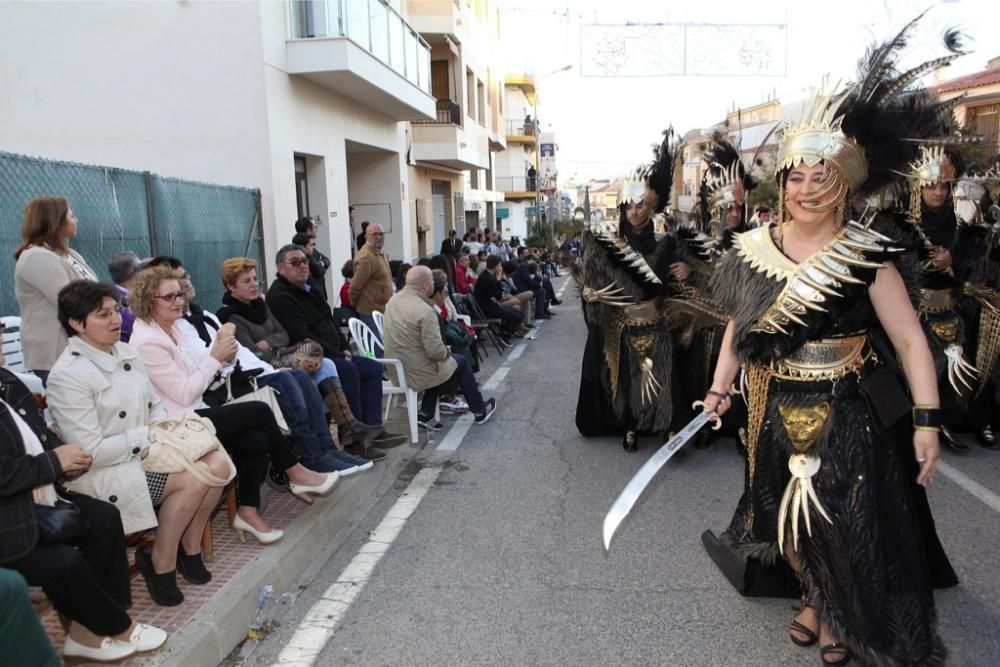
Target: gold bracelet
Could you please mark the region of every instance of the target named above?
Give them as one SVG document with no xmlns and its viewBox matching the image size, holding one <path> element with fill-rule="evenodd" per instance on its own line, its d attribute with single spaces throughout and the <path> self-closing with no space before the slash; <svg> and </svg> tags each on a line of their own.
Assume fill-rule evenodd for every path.
<svg viewBox="0 0 1000 667">
<path fill-rule="evenodd" d="M 939 433 L 941 429 L 937 426 L 914 426 L 915 431 L 926 431 Z"/>
<path fill-rule="evenodd" d="M 940 409 L 940 404 L 915 404 L 912 409 Z"/>
</svg>

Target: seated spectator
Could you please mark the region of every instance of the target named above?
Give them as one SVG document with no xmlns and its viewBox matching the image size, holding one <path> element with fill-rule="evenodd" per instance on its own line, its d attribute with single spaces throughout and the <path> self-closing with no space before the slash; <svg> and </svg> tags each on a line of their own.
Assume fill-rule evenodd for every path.
<svg viewBox="0 0 1000 667">
<path fill-rule="evenodd" d="M 346 261 L 342 267 L 341 271 L 344 282 L 341 287 L 340 292 L 340 307 L 354 309 L 353 305 L 350 299 L 350 287 L 354 273 L 354 262 L 352 259 Z"/>
<path fill-rule="evenodd" d="M 424 391 L 418 418 L 420 425 L 430 430 L 440 430 L 444 426 L 434 418 L 438 396 L 460 390 L 479 424 L 485 423 L 497 408 L 495 398 L 483 401 L 468 359 L 460 354 L 450 354 L 442 339 L 439 321 L 429 298 L 434 288 L 432 271 L 425 267 L 415 267 L 408 272 L 405 287 L 390 300 L 385 315 L 385 346 L 387 355 L 402 362 L 409 386 L 418 391 Z"/>
<path fill-rule="evenodd" d="M 94 461 L 87 472 L 67 482 L 65 488 L 97 498 L 114 498 L 126 535 L 156 527 L 156 540 L 152 548 L 142 546 L 136 553 L 136 564 L 145 579 L 150 595 L 157 604 L 168 606 L 180 604 L 184 598 L 175 581 L 177 569 L 190 583 L 205 584 L 212 579 L 201 558 L 201 541 L 205 526 L 221 497 L 222 488 L 211 488 L 189 473 L 144 473 L 140 462 L 149 447 L 148 428 L 150 421 L 166 417 L 166 412 L 134 350 L 120 340 L 121 316 L 118 311 L 117 290 L 112 284 L 76 280 L 59 291 L 59 320 L 69 336 L 69 343 L 50 373 L 47 400 L 56 427 L 63 438 L 82 444 Z M 219 478 L 229 472 L 225 456 L 212 452 L 201 460 Z"/>
<path fill-rule="evenodd" d="M 135 276 L 141 269 L 141 264 L 137 255 L 129 250 L 115 255 L 108 262 L 108 270 L 112 281 L 117 289 L 119 297 L 119 303 L 122 320 L 121 327 L 121 342 L 127 343 L 131 335 L 134 320 L 134 316 L 128 306 L 127 298 L 130 286 Z"/>
<path fill-rule="evenodd" d="M 247 531 L 263 544 L 273 543 L 283 537 L 283 531 L 271 527 L 259 514 L 260 484 L 264 481 L 269 461 L 276 471 L 283 471 L 289 482 L 289 491 L 309 503 L 308 495 L 329 493 L 339 477 L 338 473 L 322 474 L 304 467 L 285 441 L 269 407 L 264 403 L 252 401 L 209 408 L 201 398 L 223 368 L 233 364 L 239 346 L 230 330 L 216 338 L 210 349 L 185 346 L 183 333 L 177 325 L 184 312 L 184 293 L 172 270 L 164 265 L 143 269 L 137 278 L 130 295 L 136 320 L 130 345 L 135 348 L 144 364 L 150 379 L 170 418 L 193 412 L 212 421 L 219 439 L 234 461 L 237 471 L 237 513 L 233 525 L 242 542 Z"/>
<path fill-rule="evenodd" d="M 307 468 L 319 472 L 337 472 L 343 477 L 372 468 L 371 462 L 340 452 L 332 439 L 324 399 L 309 373 L 298 367 L 280 373 L 274 366 L 257 358 L 252 351 L 237 340 L 236 366 L 223 367 L 218 385 L 222 389 L 226 377 L 237 367 L 244 371 L 257 373 L 256 379 L 258 386 L 270 386 L 276 390 L 278 404 L 290 430 L 290 444 Z M 165 261 L 171 265 L 186 298 L 186 312 L 177 325 L 184 337 L 183 345 L 209 348 L 213 345 L 222 325 L 212 314 L 203 311 L 194 301 L 196 293 L 189 274 L 175 257 L 160 257 L 153 262 Z M 336 375 L 336 368 L 330 363 L 324 373 Z M 202 314 L 200 318 L 193 317 L 196 310 Z M 249 305 L 243 312 L 249 315 Z M 246 281 L 251 287 L 255 281 Z"/>
<path fill-rule="evenodd" d="M 326 267 L 312 259 L 315 251 L 313 238 L 303 233 L 296 233 L 292 239 L 292 243 L 300 247 L 303 251 L 309 261 L 310 275 L 310 283 L 315 291 L 326 301 L 327 295 L 325 280 Z"/>
<path fill-rule="evenodd" d="M 449 255 L 438 254 L 431 257 L 427 265 L 432 271 L 437 270 L 441 270 L 446 274 L 448 281 L 448 285 L 450 292 L 455 293 L 455 265 L 454 258 Z"/>
<path fill-rule="evenodd" d="M 89 266 L 82 256 L 68 246 L 77 233 L 78 221 L 65 198 L 57 197 L 41 197 L 32 200 L 26 205 L 21 232 L 21 243 L 15 252 L 14 291 L 21 317 L 21 339 L 24 366 L 46 381 L 48 372 L 67 344 L 67 338 L 57 319 L 57 296 L 60 289 L 71 281 L 79 279 L 97 280 L 96 272 Z"/>
<path fill-rule="evenodd" d="M 479 372 L 479 368 L 476 337 L 474 328 L 465 326 L 458 318 L 454 305 L 449 297 L 447 282 L 447 276 L 441 270 L 433 270 L 433 292 L 431 297 L 436 313 L 440 316 L 441 334 L 446 344 L 452 352 L 465 356 L 470 361 L 474 374 Z"/>
<path fill-rule="evenodd" d="M 532 289 L 520 290 L 513 280 L 518 266 L 516 261 L 512 260 L 503 263 L 500 284 L 504 300 L 514 307 L 520 307 L 522 314 L 522 320 L 526 326 L 530 326 L 534 318 L 541 319 L 548 319 L 549 313 L 544 310 L 540 312 L 535 310 L 536 296 Z"/>
<path fill-rule="evenodd" d="M 27 583 L 22 575 L 9 569 L 0 568 L 0 609 L 4 609 L 4 616 L 0 623 L 0 653 L 13 665 L 29 665 L 41 667 L 60 667 L 61 663 L 33 605 Z"/>
<path fill-rule="evenodd" d="M 471 261 L 474 258 L 470 258 L 470 267 L 474 272 L 477 278 L 482 272 L 486 270 L 486 262 L 488 255 L 485 250 L 480 250 L 475 257 L 475 262 Z"/>
<path fill-rule="evenodd" d="M 535 317 L 547 320 L 550 316 L 548 296 L 542 285 L 539 277 L 530 275 L 528 261 L 523 261 L 519 263 L 510 262 L 505 265 L 505 273 L 507 273 L 508 265 L 512 264 L 514 269 L 513 275 L 508 274 L 514 287 L 518 293 L 531 292 L 534 296 L 533 300 Z"/>
<path fill-rule="evenodd" d="M 476 274 L 470 270 L 470 255 L 464 254 L 459 257 L 455 269 L 455 281 L 454 286 L 456 291 L 461 294 L 469 294 L 476 279 Z"/>
<path fill-rule="evenodd" d="M 394 285 L 394 293 L 399 292 L 405 285 L 405 278 L 406 274 L 412 266 L 410 263 L 401 263 L 398 268 L 393 277 Z"/>
<path fill-rule="evenodd" d="M 0 367 L 0 471 L 0 501 L 4 507 L 0 515 L 0 565 L 21 574 L 30 586 L 40 586 L 56 610 L 70 621 L 63 652 L 64 657 L 103 661 L 119 661 L 137 653 L 155 650 L 166 641 L 167 634 L 158 628 L 134 622 L 126 611 L 132 604 L 125 539 L 119 512 L 113 504 L 67 490 L 61 486 L 66 479 L 87 472 L 95 460 L 79 443 L 67 444 L 48 427 L 33 394 L 8 370 Z M 80 534 L 62 536 L 46 535 L 42 542 L 36 514 L 58 503 L 73 507 L 83 515 Z M 31 636 L 20 636 L 16 650 L 2 653 L 6 664 L 47 664 L 35 661 L 17 662 L 18 652 L 28 652 Z M 1 604 L 7 624 L 15 619 L 17 610 Z M 5 362 L 0 351 L 0 366 Z"/>
<path fill-rule="evenodd" d="M 382 427 L 382 365 L 376 361 L 352 354 L 348 342 L 334 319 L 329 306 L 310 291 L 307 281 L 308 271 L 303 253 L 297 246 L 290 245 L 280 248 L 276 256 L 278 276 L 267 291 L 266 302 L 271 311 L 288 332 L 291 345 L 310 338 L 322 345 L 325 356 L 333 361 L 353 414 L 362 424 Z M 406 437 L 387 432 L 380 428 L 369 444 L 380 449 L 405 443 Z"/>
<path fill-rule="evenodd" d="M 512 303 L 521 304 L 518 300 L 505 299 L 500 283 L 500 276 L 502 272 L 502 264 L 499 257 L 492 255 L 486 260 L 486 270 L 481 273 L 473 289 L 473 295 L 478 306 L 486 318 L 501 320 L 501 331 L 507 334 L 522 337 L 527 333 L 528 329 L 522 321 L 522 313 L 512 307 Z"/>
</svg>

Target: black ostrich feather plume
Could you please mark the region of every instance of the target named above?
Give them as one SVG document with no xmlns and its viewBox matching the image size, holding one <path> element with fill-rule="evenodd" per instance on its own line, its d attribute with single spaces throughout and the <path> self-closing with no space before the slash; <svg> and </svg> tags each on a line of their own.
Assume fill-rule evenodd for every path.
<svg viewBox="0 0 1000 667">
<path fill-rule="evenodd" d="M 663 139 L 660 144 L 653 149 L 654 157 L 653 161 L 649 168 L 646 181 L 648 185 L 655 193 L 657 197 L 657 204 L 650 214 L 660 213 L 669 205 L 671 191 L 673 183 L 674 168 L 676 157 L 676 143 L 673 128 L 671 127 L 663 132 Z"/>
<path fill-rule="evenodd" d="M 712 145 L 708 152 L 702 156 L 708 167 L 710 174 L 717 175 L 721 171 L 729 172 L 732 166 L 736 164 L 736 173 L 742 182 L 745 191 L 748 192 L 756 186 L 756 182 L 751 175 L 750 170 L 743 162 L 740 152 L 720 131 L 712 134 Z"/>
<path fill-rule="evenodd" d="M 868 164 L 868 178 L 858 189 L 859 194 L 870 195 L 898 181 L 907 164 L 918 157 L 920 141 L 943 136 L 947 131 L 956 100 L 941 102 L 926 89 L 917 86 L 920 79 L 927 74 L 948 65 L 964 53 L 962 34 L 956 30 L 947 30 L 942 42 L 949 54 L 900 73 L 898 66 L 900 56 L 910 40 L 910 34 L 923 14 L 910 21 L 892 38 L 868 49 L 858 66 L 858 81 L 830 102 L 837 110 L 831 117 L 840 119 L 843 131 L 863 147 Z"/>
</svg>

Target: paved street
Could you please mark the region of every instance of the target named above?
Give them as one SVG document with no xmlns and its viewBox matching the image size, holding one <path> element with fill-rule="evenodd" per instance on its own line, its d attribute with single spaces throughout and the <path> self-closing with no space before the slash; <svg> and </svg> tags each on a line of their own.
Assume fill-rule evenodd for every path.
<svg viewBox="0 0 1000 667">
<path fill-rule="evenodd" d="M 573 422 L 584 333 L 577 293 L 569 286 L 557 316 L 539 326 L 537 339 L 487 362 L 480 379 L 501 378 L 494 392 L 500 407 L 488 425 L 471 425 L 459 444 L 461 425 L 442 432 L 416 456 L 391 491 L 360 522 L 348 542 L 313 569 L 294 602 L 274 609 L 274 626 L 263 642 L 241 646 L 225 664 L 268 665 L 297 656 L 292 647 L 304 641 L 323 646 L 316 665 L 818 665 L 818 650 L 794 647 L 784 630 L 791 617 L 791 601 L 740 598 L 718 572 L 701 547 L 700 535 L 705 528 L 721 529 L 729 519 L 741 486 L 741 462 L 731 442 L 718 442 L 708 451 L 691 451 L 683 461 L 668 464 L 622 526 L 608 555 L 601 545 L 601 522 L 611 502 L 658 443 L 647 440 L 638 454 L 625 454 L 616 439 L 581 439 Z M 939 531 L 963 584 L 938 595 L 940 625 L 954 665 L 1000 665 L 1000 530 L 1000 454 L 975 448 L 963 458 L 945 453 L 950 475 L 940 474 L 929 491 Z M 321 605 L 304 627 L 299 624 L 319 600 Z M 329 602 L 319 599 L 340 578 Z"/>
</svg>

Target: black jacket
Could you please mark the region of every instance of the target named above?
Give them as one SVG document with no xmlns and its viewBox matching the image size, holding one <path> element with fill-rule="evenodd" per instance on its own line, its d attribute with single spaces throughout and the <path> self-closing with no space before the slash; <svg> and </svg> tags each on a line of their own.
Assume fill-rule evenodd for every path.
<svg viewBox="0 0 1000 667">
<path fill-rule="evenodd" d="M 447 255 L 451 255 L 456 258 L 459 256 L 464 242 L 460 239 L 456 237 L 455 238 L 442 240 L 441 250 L 441 254 Z"/>
<path fill-rule="evenodd" d="M 279 275 L 268 289 L 265 300 L 272 313 L 286 330 L 289 336 L 290 344 L 295 344 L 307 338 L 317 341 L 323 346 L 324 356 L 329 358 L 344 357 L 344 351 L 349 349 L 348 341 L 343 335 L 328 304 L 315 290 L 307 291 L 295 286 Z"/>
<path fill-rule="evenodd" d="M 503 296 L 500 285 L 492 273 L 488 270 L 481 273 L 477 279 L 473 290 L 473 294 L 479 307 L 483 312 L 484 316 L 491 319 L 499 317 L 500 310 L 498 302 L 502 300 Z"/>
<path fill-rule="evenodd" d="M 28 456 L 19 429 L 6 407 L 0 405 L 0 564 L 26 556 L 35 548 L 38 538 L 32 491 L 35 487 L 56 482 L 63 474 L 57 456 L 51 450 L 64 442 L 48 428 L 33 395 L 15 375 L 5 368 L 0 368 L 0 398 L 28 423 L 39 438 L 46 452 L 36 456 Z"/>
</svg>

